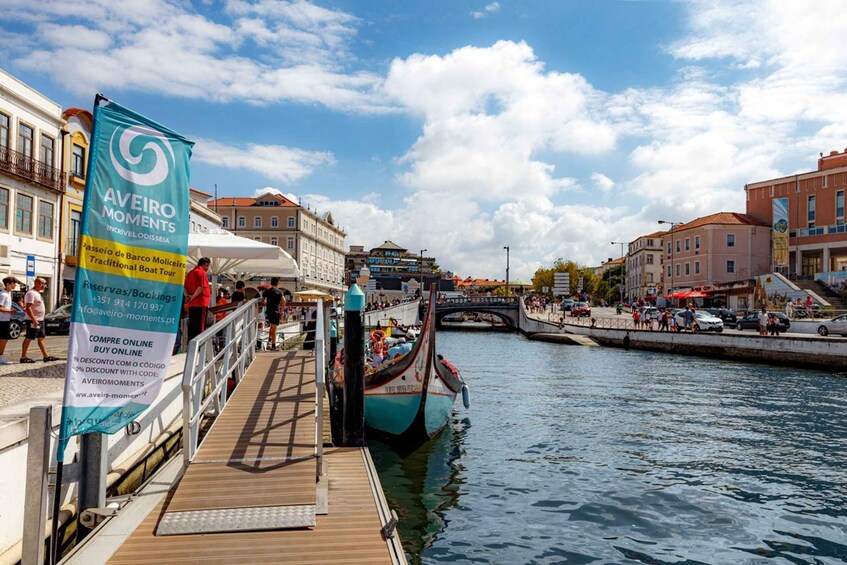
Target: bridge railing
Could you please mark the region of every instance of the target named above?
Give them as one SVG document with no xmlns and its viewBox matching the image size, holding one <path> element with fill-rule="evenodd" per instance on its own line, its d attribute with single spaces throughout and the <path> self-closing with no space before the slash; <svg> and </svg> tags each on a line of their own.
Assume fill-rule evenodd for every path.
<svg viewBox="0 0 847 565">
<path fill-rule="evenodd" d="M 520 299 L 517 297 L 458 297 L 454 298 L 442 298 L 436 300 L 436 309 L 442 308 L 459 307 L 477 307 L 482 306 L 508 308 L 516 308 Z M 426 307 L 428 300 L 424 300 L 424 306 Z"/>
</svg>

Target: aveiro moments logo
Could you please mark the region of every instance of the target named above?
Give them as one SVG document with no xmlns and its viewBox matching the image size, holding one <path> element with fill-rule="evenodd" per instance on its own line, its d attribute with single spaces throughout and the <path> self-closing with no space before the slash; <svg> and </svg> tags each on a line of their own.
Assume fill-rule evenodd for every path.
<svg viewBox="0 0 847 565">
<path fill-rule="evenodd" d="M 113 132 L 109 145 L 110 158 L 116 172 L 126 181 L 142 186 L 152 186 L 162 183 L 167 177 L 171 167 L 175 162 L 174 152 L 168 139 L 159 131 L 143 126 L 135 125 L 124 129 L 118 128 Z M 132 153 L 134 147 L 137 153 Z"/>
</svg>

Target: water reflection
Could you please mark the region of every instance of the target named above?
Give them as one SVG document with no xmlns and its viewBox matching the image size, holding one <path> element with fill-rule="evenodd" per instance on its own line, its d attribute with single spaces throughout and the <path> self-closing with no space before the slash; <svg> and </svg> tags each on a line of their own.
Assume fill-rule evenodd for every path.
<svg viewBox="0 0 847 565">
<path fill-rule="evenodd" d="M 406 449 L 374 439 L 369 439 L 368 444 L 389 504 L 398 514 L 401 539 L 410 563 L 419 564 L 424 550 L 446 526 L 446 511 L 458 504 L 460 485 L 464 482 L 461 476 L 461 463 L 462 443 L 469 421 L 467 417 L 458 417 L 454 414 L 449 425 L 433 440 L 413 448 Z"/>
</svg>

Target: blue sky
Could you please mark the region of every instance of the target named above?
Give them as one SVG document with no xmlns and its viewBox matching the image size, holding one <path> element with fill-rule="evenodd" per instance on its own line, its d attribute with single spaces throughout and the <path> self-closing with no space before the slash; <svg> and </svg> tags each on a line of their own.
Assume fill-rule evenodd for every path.
<svg viewBox="0 0 847 565">
<path fill-rule="evenodd" d="M 847 27 L 847 12 L 839 0 L 595 1 L 539 0 L 461 1 L 151 0 L 6 0 L 0 30 L 0 66 L 65 107 L 90 107 L 97 91 L 197 141 L 192 162 L 192 187 L 222 196 L 244 196 L 274 188 L 322 212 L 329 210 L 348 232 L 347 244 L 373 246 L 388 238 L 412 250 L 427 248 L 443 267 L 464 276 L 503 278 L 506 244 L 511 248 L 511 276 L 525 279 L 560 256 L 592 266 L 620 251 L 609 243 L 656 231 L 658 219 L 685 221 L 717 211 L 744 211 L 743 184 L 814 168 L 818 153 L 847 147 L 846 62 L 836 41 Z"/>
</svg>

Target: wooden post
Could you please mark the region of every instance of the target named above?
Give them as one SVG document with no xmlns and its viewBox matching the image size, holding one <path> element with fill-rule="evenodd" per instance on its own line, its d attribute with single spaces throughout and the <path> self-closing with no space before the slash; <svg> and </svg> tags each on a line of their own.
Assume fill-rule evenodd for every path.
<svg viewBox="0 0 847 565">
<path fill-rule="evenodd" d="M 365 297 L 358 285 L 353 284 L 345 295 L 344 372 L 343 426 L 342 431 L 342 446 L 349 447 L 364 446 L 364 372 L 365 368 L 364 327 L 362 312 L 364 307 Z"/>
</svg>

